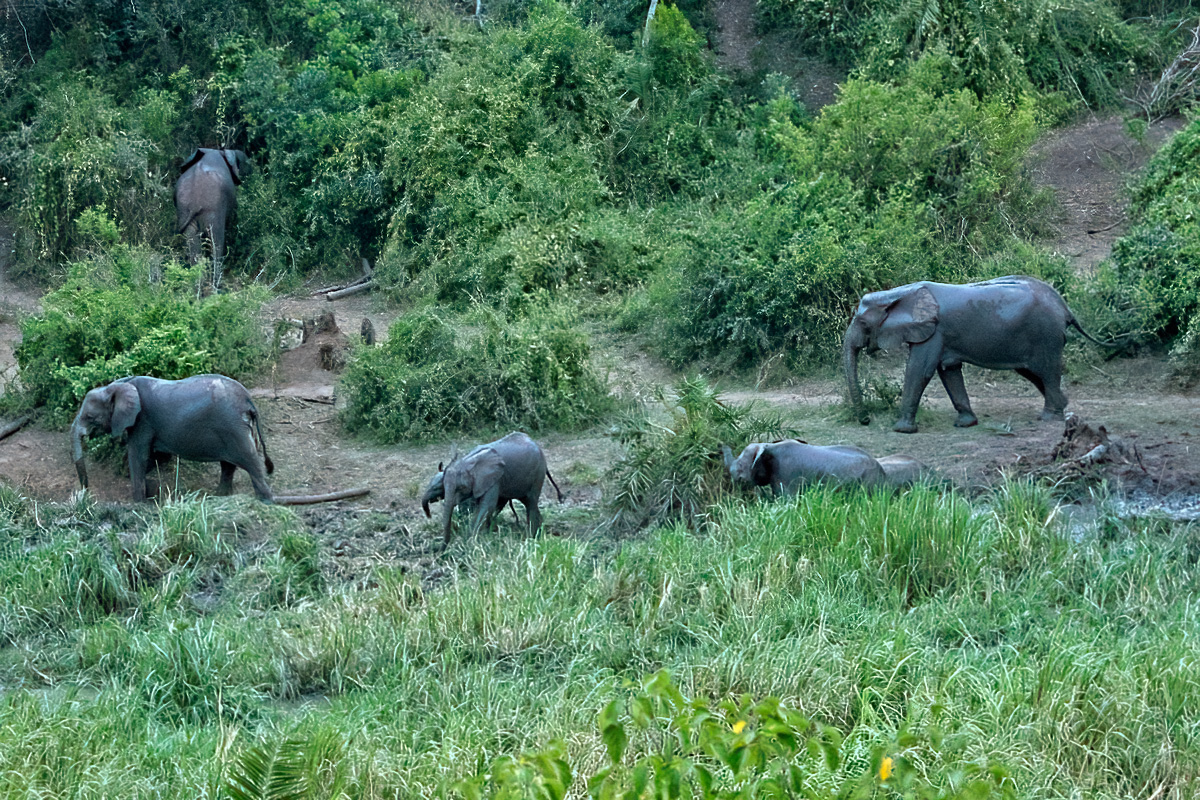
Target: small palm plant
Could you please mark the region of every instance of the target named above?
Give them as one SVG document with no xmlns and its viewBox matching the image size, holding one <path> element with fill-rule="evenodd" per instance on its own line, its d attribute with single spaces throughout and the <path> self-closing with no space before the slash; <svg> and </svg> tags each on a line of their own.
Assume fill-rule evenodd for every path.
<svg viewBox="0 0 1200 800">
<path fill-rule="evenodd" d="M 615 488 L 610 503 L 611 519 L 617 526 L 631 528 L 682 521 L 693 528 L 703 520 L 709 507 L 733 489 L 722 459 L 721 445 L 728 445 L 736 452 L 756 437 L 779 438 L 794 434 L 776 414 L 759 414 L 752 404 L 730 404 L 720 399 L 719 393 L 700 377 L 684 379 L 674 386 L 670 395 L 661 387 L 655 398 L 660 409 L 643 407 L 619 421 L 614 434 L 627 453 L 611 470 L 608 478 Z"/>
</svg>

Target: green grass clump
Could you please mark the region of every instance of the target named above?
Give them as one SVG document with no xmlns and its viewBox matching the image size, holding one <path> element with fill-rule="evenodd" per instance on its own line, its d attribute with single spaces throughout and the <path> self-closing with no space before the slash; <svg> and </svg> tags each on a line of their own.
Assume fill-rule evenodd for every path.
<svg viewBox="0 0 1200 800">
<path fill-rule="evenodd" d="M 786 722 L 799 741 L 817 734 L 816 751 L 803 746 L 789 758 L 813 792 L 876 790 L 884 756 L 902 779 L 949 797 L 1004 763 L 1014 798 L 1122 798 L 1155 792 L 1180 800 L 1194 795 L 1200 770 L 1200 649 L 1197 645 L 1200 529 L 1163 520 L 1122 520 L 1104 509 L 1094 522 L 1067 519 L 1044 487 L 1014 480 L 978 500 L 924 486 L 896 495 L 820 488 L 773 502 L 729 500 L 714 507 L 700 532 L 681 524 L 622 539 L 505 535 L 476 540 L 457 550 L 450 580 L 425 582 L 420 568 L 386 565 L 369 581 L 340 582 L 325 570 L 323 585 L 285 603 L 266 602 L 258 584 L 238 579 L 276 556 L 325 562 L 331 540 L 319 533 L 304 548 L 285 544 L 286 536 L 305 535 L 292 513 L 229 500 L 184 501 L 165 512 L 33 503 L 12 492 L 0 493 L 0 572 L 6 588 L 0 652 L 0 787 L 74 796 L 202 796 L 220 786 L 261 787 L 269 762 L 312 788 L 342 786 L 358 797 L 448 796 L 461 781 L 482 779 L 484 793 L 544 780 L 569 763 L 574 793 L 607 767 L 614 786 L 648 773 L 699 780 L 686 762 L 712 770 L 719 788 L 740 768 L 721 754 L 746 747 L 746 779 L 764 778 L 789 742 L 772 738 Z M 109 558 L 127 583 L 121 605 L 81 604 L 67 581 L 94 580 L 68 562 L 92 542 L 89 559 Z M 49 590 L 35 591 L 56 562 L 66 575 Z M 673 685 L 645 677 L 665 668 Z M 703 737 L 681 742 L 683 726 Z"/>
<path fill-rule="evenodd" d="M 577 430 L 593 423 L 613 406 L 604 379 L 593 365 L 587 338 L 562 311 L 533 308 L 527 316 L 512 321 L 484 308 L 465 318 L 447 318 L 433 311 L 419 311 L 401 318 L 391 326 L 387 341 L 378 347 L 357 350 L 341 381 L 349 399 L 342 417 L 348 429 L 391 442 L 472 430 L 524 428 L 531 430 Z"/>
</svg>

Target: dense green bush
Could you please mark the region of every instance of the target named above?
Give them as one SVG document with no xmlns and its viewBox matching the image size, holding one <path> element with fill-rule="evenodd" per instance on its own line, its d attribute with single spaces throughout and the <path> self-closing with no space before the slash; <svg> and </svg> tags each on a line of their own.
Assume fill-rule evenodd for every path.
<svg viewBox="0 0 1200 800">
<path fill-rule="evenodd" d="M 24 320 L 16 356 L 19 369 L 19 396 L 8 401 L 47 407 L 53 423 L 69 421 L 87 390 L 131 374 L 176 379 L 212 371 L 243 379 L 255 375 L 269 357 L 269 343 L 255 317 L 266 295 L 260 288 L 199 298 L 197 280 L 203 281 L 201 272 L 120 244 L 103 253 L 71 265 L 65 283 L 42 298 L 42 313 Z"/>
<path fill-rule="evenodd" d="M 712 506 L 733 487 L 722 457 L 722 445 L 731 447 L 735 455 L 756 437 L 779 438 L 793 433 L 775 414 L 757 412 L 752 405 L 729 404 L 719 398 L 719 393 L 699 377 L 678 382 L 669 394 L 660 388 L 656 397 L 658 407 L 642 408 L 622 418 L 613 434 L 626 450 L 624 457 L 611 468 L 608 478 L 613 490 L 608 504 L 614 520 L 624 528 L 681 521 L 688 526 L 699 526 Z M 664 409 L 670 418 L 665 423 L 659 418 Z"/>
<path fill-rule="evenodd" d="M 1047 3 L 1042 0 L 990 3 L 980 0 L 944 0 L 938 3 L 916 3 L 899 0 L 863 0 L 841 3 L 800 0 L 759 0 L 759 7 L 767 19 L 796 26 L 812 50 L 837 63 L 855 68 L 862 77 L 887 81 L 903 81 L 909 64 L 930 53 L 948 60 L 946 90 L 969 89 L 980 98 L 995 95 L 1014 99 L 1030 89 L 1063 94 L 1086 106 L 1114 106 L 1120 99 L 1119 90 L 1153 61 L 1150 26 L 1140 27 L 1137 22 L 1152 22 L 1141 7 L 1125 9 L 1110 0 L 1073 0 L 1063 3 Z"/>
<path fill-rule="evenodd" d="M 430 310 L 411 313 L 394 322 L 383 345 L 357 350 L 341 381 L 348 399 L 342 418 L 350 431 L 367 433 L 385 442 L 444 435 L 464 431 L 509 428 L 576 430 L 593 423 L 612 406 L 607 386 L 591 361 L 587 339 L 563 312 L 545 308 L 533 310 L 522 319 L 510 320 L 481 307 L 470 315 L 454 319 Z"/>
<path fill-rule="evenodd" d="M 1200 223 L 1200 122 L 1191 122 L 1153 157 L 1142 180 L 1134 189 L 1130 212 L 1135 223 L 1131 231 L 1113 245 L 1111 274 L 1101 276 L 1101 290 L 1107 294 L 1111 304 L 1131 310 L 1132 328 L 1144 338 L 1175 344 L 1173 355 L 1182 374 L 1193 377 L 1200 372 Z"/>
</svg>

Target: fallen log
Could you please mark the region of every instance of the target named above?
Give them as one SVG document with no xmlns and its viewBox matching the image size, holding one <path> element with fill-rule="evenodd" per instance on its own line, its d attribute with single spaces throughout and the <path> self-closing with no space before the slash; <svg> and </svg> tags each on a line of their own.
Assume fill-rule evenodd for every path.
<svg viewBox="0 0 1200 800">
<path fill-rule="evenodd" d="M 369 494 L 369 488 L 362 487 L 345 490 L 330 493 L 313 495 L 297 495 L 293 496 L 283 495 L 274 496 L 274 503 L 282 505 L 303 505 L 321 503 L 353 498 Z"/>
<path fill-rule="evenodd" d="M 31 415 L 24 415 L 0 428 L 0 440 L 1 440 L 17 432 L 23 427 L 32 419 Z"/>
<path fill-rule="evenodd" d="M 367 290 L 373 288 L 374 284 L 373 278 L 351 286 L 347 288 L 327 293 L 326 300 L 331 301 L 362 292 Z"/>
</svg>

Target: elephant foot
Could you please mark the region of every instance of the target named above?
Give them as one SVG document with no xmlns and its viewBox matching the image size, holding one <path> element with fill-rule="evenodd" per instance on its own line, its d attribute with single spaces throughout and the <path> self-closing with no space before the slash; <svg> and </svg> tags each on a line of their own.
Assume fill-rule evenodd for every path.
<svg viewBox="0 0 1200 800">
<path fill-rule="evenodd" d="M 972 427 L 978 424 L 978 419 L 973 413 L 967 412 L 959 414 L 954 424 L 955 427 L 962 428 Z"/>
<path fill-rule="evenodd" d="M 1064 412 L 1061 410 L 1055 411 L 1047 409 L 1042 412 L 1039 418 L 1042 421 L 1060 421 L 1064 420 Z"/>
<path fill-rule="evenodd" d="M 896 422 L 893 428 L 893 432 L 906 433 L 914 433 L 918 432 L 918 427 L 915 421 L 900 420 Z"/>
</svg>

